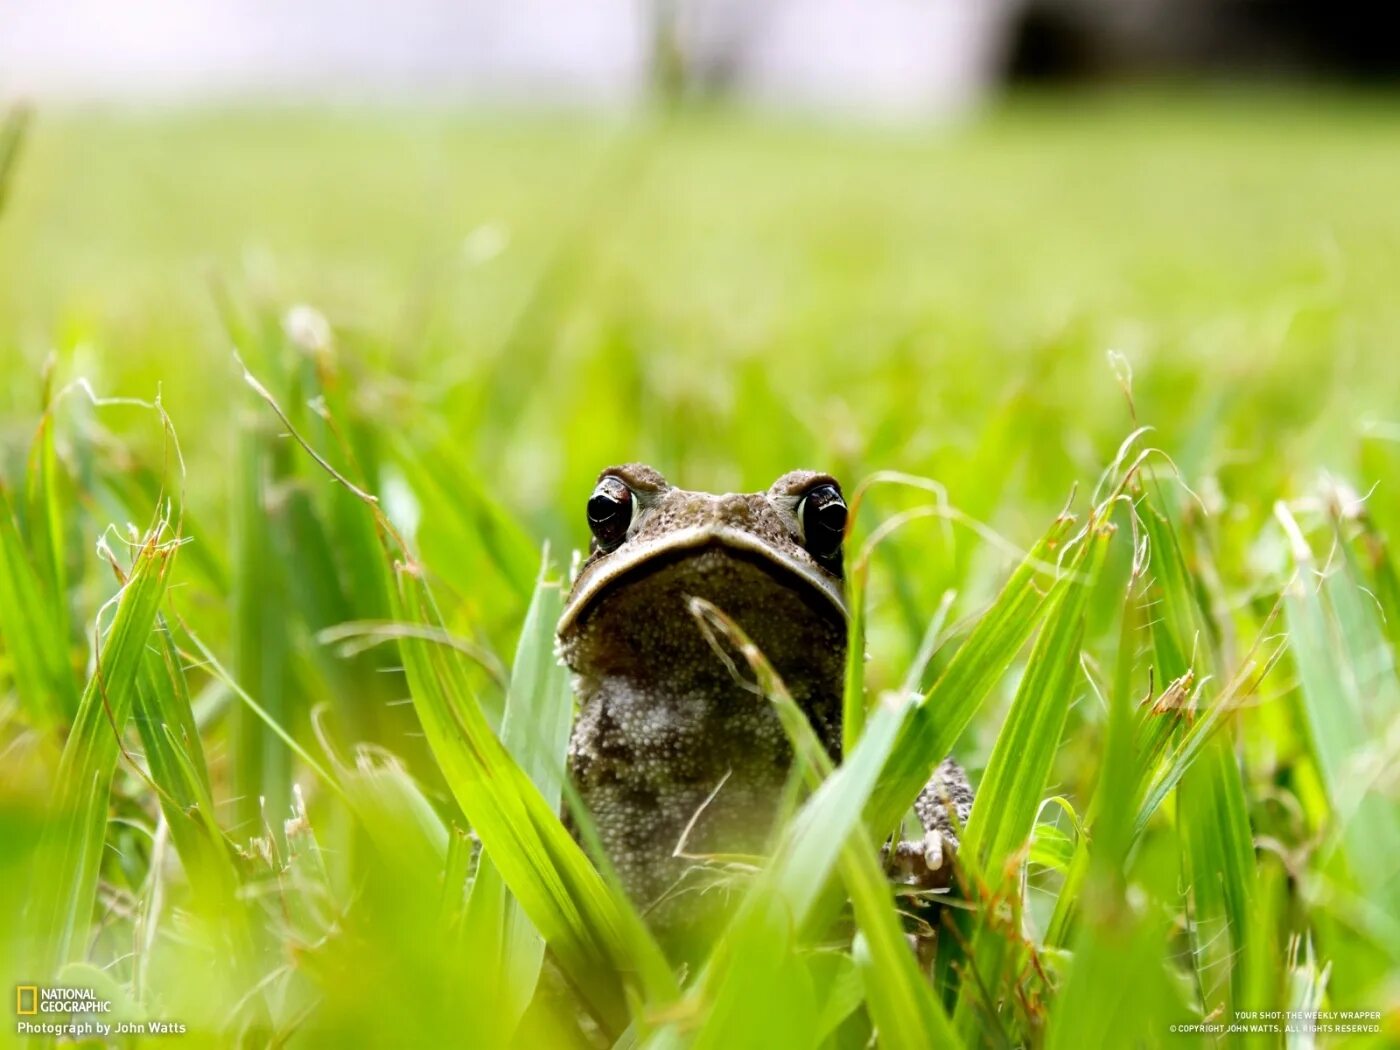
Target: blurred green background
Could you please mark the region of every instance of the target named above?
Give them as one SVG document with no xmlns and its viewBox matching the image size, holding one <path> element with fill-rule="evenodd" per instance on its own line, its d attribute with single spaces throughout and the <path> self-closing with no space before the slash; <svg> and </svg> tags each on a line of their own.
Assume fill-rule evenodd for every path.
<svg viewBox="0 0 1400 1050">
<path fill-rule="evenodd" d="M 1265 521 L 1274 500 L 1310 495 L 1325 470 L 1365 492 L 1378 480 L 1358 462 L 1362 440 L 1393 441 L 1400 394 L 1400 300 L 1394 293 L 1400 249 L 1400 105 L 1384 94 L 1222 87 L 1015 96 L 963 126 L 870 128 L 703 112 L 639 121 L 374 109 L 39 114 L 15 179 L 0 235 L 0 346 L 10 462 L 28 445 L 46 355 L 56 354 L 56 382 L 84 376 L 101 395 L 151 398 L 160 390 L 191 466 L 186 483 L 205 546 L 225 547 L 229 480 L 239 376 L 219 300 L 274 326 L 296 304 L 311 304 L 333 324 L 354 403 L 414 447 L 441 446 L 529 531 L 563 553 L 587 543 L 581 505 L 602 466 L 640 458 L 693 489 L 759 488 L 799 463 L 831 470 L 851 483 L 878 468 L 938 478 L 956 505 L 1026 544 L 1079 483 L 1091 482 L 1135 423 L 1150 424 L 1191 485 L 1221 490 L 1236 516 Z M 923 617 L 955 575 L 927 562 L 910 581 Z M 138 414 L 103 417 L 152 453 L 159 431 Z M 1136 423 L 1106 354 L 1112 349 L 1131 369 Z M 507 645 L 519 608 L 491 616 L 498 643 Z"/>
<path fill-rule="evenodd" d="M 17 502 L 47 390 L 83 377 L 100 397 L 160 398 L 180 438 L 186 537 L 170 599 L 240 682 L 310 747 L 312 707 L 329 704 L 344 742 L 370 739 L 405 757 L 447 823 L 457 814 L 417 736 L 392 655 L 340 662 L 317 632 L 340 621 L 385 616 L 381 581 L 339 498 L 240 380 L 240 354 L 322 450 L 343 438 L 435 581 L 448 627 L 490 654 L 478 684 L 490 712 L 503 701 L 489 668 L 508 665 L 525 616 L 539 546 L 548 541 L 558 563 L 587 541 L 582 505 L 603 465 L 643 459 L 686 488 L 755 490 L 796 465 L 831 470 L 849 486 L 881 469 L 935 478 L 954 506 L 1026 549 L 1079 486 L 1079 506 L 1128 433 L 1145 424 L 1199 502 L 1182 495 L 1196 584 L 1210 593 L 1223 668 L 1275 629 L 1266 614 L 1294 568 L 1273 506 L 1287 500 L 1325 556 L 1327 511 L 1350 521 L 1362 495 L 1378 535 L 1400 536 L 1400 295 L 1400 100 L 1382 93 L 1223 87 L 1016 94 L 955 126 L 855 126 L 688 107 L 633 119 L 382 107 L 37 112 L 0 216 L 0 435 L 6 481 Z M 71 393 L 57 410 L 68 576 L 66 644 L 75 670 L 88 659 L 87 627 L 115 583 L 90 552 L 100 529 L 150 511 L 160 482 L 180 486 L 154 415 L 131 407 L 88 408 Z M 924 522 L 881 549 L 871 582 L 871 686 L 899 683 L 943 594 L 955 590 L 954 620 L 975 614 L 1006 577 L 1007 550 Z M 1239 744 L 1253 827 L 1297 847 L 1329 813 L 1306 750 L 1293 670 L 1285 665 L 1243 727 Z M 188 665 L 223 828 L 238 842 L 257 830 L 256 784 L 280 784 L 267 809 L 285 814 L 294 761 L 234 700 L 224 679 Z M 1083 808 L 1096 778 L 1103 713 L 1079 704 L 1050 782 Z M 1343 1003 L 1380 1008 L 1384 956 L 1347 934 L 1333 943 Z M 39 833 L 36 808 L 53 769 L 40 762 L 12 766 L 7 815 L 16 844 Z M 1012 682 L 978 716 L 957 749 L 977 779 L 1008 706 Z M 1106 584 L 1091 606 L 1085 645 L 1108 662 L 1123 607 Z M 313 822 L 347 859 L 355 834 L 332 798 L 310 788 Z M 874 492 L 855 536 L 924 497 Z M 1161 837 L 1145 864 L 1166 899 L 1175 839 Z M 124 771 L 113 802 L 148 820 L 151 800 Z M 353 1031 L 353 987 L 325 1015 Z M 0 879 L 22 885 L 25 846 L 15 845 Z M 371 895 L 360 916 L 392 915 L 403 902 Z M 338 890 L 360 877 L 349 859 L 330 866 Z M 1120 543 L 1107 578 L 1123 583 L 1130 551 Z M 24 719 L 7 722 L 10 745 L 25 752 Z M 329 395 L 346 434 L 316 412 Z M 1277 795 L 1298 792 L 1297 823 Z M 402 955 L 433 974 L 441 959 Z"/>
<path fill-rule="evenodd" d="M 717 115 L 629 124 L 546 117 L 487 118 L 400 111 L 160 113 L 131 117 L 40 113 L 0 229 L 0 325 L 7 417 L 20 421 L 37 405 L 33 377 L 52 348 L 63 376 L 85 374 L 102 393 L 164 398 L 195 462 L 226 447 L 233 366 L 210 286 L 277 311 L 304 301 L 323 311 L 366 367 L 355 396 L 380 401 L 408 429 L 424 407 L 453 430 L 463 462 L 490 470 L 493 492 L 558 544 L 581 542 L 576 504 L 598 466 L 621 459 L 647 458 L 690 486 L 758 486 L 796 462 L 829 465 L 848 477 L 881 466 L 940 476 L 969 457 L 992 413 L 1021 396 L 1033 440 L 996 469 L 1029 498 L 1008 501 L 1027 529 L 1112 450 L 1130 425 L 1104 351 L 1120 350 L 1132 365 L 1139 411 L 1190 475 L 1250 473 L 1253 489 L 1285 495 L 1319 466 L 1347 467 L 1361 426 L 1397 404 L 1395 260 L 1400 249 L 1400 120 L 1388 97 L 1221 91 L 1018 99 L 965 126 L 931 131 L 804 126 Z M 196 469 L 190 483 L 213 507 L 220 486 Z"/>
</svg>

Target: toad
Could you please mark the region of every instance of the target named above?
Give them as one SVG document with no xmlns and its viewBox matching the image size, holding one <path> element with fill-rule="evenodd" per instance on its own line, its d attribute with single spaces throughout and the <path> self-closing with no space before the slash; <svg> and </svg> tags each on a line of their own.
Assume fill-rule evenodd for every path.
<svg viewBox="0 0 1400 1050">
<path fill-rule="evenodd" d="M 776 711 L 737 674 L 737 663 L 691 613 L 691 598 L 703 598 L 736 622 L 768 659 L 835 762 L 840 760 L 842 692 L 848 633 L 842 558 L 848 511 L 838 482 L 828 474 L 801 469 L 782 475 L 766 492 L 718 495 L 679 489 L 649 466 L 631 464 L 604 469 L 587 503 L 591 551 L 578 571 L 558 627 L 558 642 L 580 705 L 569 749 L 569 770 L 603 847 L 624 885 L 655 925 L 669 926 L 679 909 L 657 903 L 671 899 L 698 856 L 760 854 L 773 830 L 794 759 Z M 926 831 L 922 842 L 901 842 L 887 855 L 892 875 L 923 886 L 946 883 L 955 831 L 971 810 L 972 793 L 963 772 L 950 758 L 940 766 L 914 807 Z"/>
</svg>

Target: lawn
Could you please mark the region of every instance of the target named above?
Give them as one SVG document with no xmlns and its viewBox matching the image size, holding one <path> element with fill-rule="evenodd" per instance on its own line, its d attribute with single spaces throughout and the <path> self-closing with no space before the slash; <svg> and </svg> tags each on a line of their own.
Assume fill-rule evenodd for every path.
<svg viewBox="0 0 1400 1050">
<path fill-rule="evenodd" d="M 1390 542 L 1400 535 L 1400 98 L 1235 89 L 1016 97 L 955 128 L 846 127 L 708 111 L 621 119 L 381 109 L 37 112 L 0 190 L 0 897 L 15 903 L 0 933 L 4 982 L 93 988 L 118 1018 L 183 1024 L 185 1036 L 129 1035 L 130 1045 L 815 1046 L 879 1046 L 1382 1045 L 1400 1038 L 1400 586 Z M 641 459 L 689 489 L 759 489 L 797 465 L 829 471 L 862 495 L 846 545 L 855 650 L 846 699 L 865 729 L 836 771 L 802 767 L 812 785 L 763 866 L 713 864 L 733 912 L 706 959 L 674 968 L 630 904 L 561 826 L 558 740 L 572 713 L 552 634 L 598 469 Z M 980 793 L 964 835 L 958 890 L 938 904 L 890 891 L 875 846 L 900 824 L 930 768 L 952 750 Z M 932 958 L 905 941 L 934 929 Z"/>
</svg>

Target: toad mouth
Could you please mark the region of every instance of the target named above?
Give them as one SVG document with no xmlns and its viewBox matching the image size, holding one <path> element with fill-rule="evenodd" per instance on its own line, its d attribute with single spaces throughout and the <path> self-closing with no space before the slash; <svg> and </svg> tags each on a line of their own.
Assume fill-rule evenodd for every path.
<svg viewBox="0 0 1400 1050">
<path fill-rule="evenodd" d="M 557 631 L 562 635 L 583 619 L 597 599 L 621 581 L 662 569 L 712 546 L 736 554 L 764 568 L 778 585 L 817 593 L 843 621 L 847 612 L 840 581 L 824 573 L 814 565 L 805 564 L 740 530 L 710 525 L 678 530 L 660 541 L 640 546 L 633 550 L 614 552 L 570 599 L 560 619 Z"/>
</svg>

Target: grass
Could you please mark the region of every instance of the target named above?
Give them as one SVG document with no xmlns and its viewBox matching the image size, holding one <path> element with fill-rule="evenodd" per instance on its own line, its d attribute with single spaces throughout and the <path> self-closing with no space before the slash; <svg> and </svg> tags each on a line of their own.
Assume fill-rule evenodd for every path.
<svg viewBox="0 0 1400 1050">
<path fill-rule="evenodd" d="M 119 1017 L 181 1021 L 195 1045 L 782 1046 L 1381 1045 L 1400 1037 L 1399 583 L 1389 543 L 1400 533 L 1400 373 L 1396 372 L 1400 141 L 1393 98 L 1203 91 L 1016 99 L 958 130 L 821 128 L 710 113 L 634 122 L 397 112 L 38 113 L 23 142 L 0 135 L 0 479 L 0 893 L 22 906 L 0 932 L 0 974 L 100 989 Z M 643 458 L 690 488 L 758 488 L 797 464 L 832 469 L 859 498 L 847 550 L 853 616 L 845 762 L 832 769 L 759 652 L 748 665 L 803 755 L 771 863 L 712 863 L 734 906 L 704 957 L 674 968 L 632 904 L 559 821 L 571 700 L 551 640 L 571 551 L 584 542 L 581 505 L 600 466 Z M 941 909 L 887 884 L 875 845 L 897 828 L 935 763 L 951 749 L 978 785 L 953 894 Z M 1285 1010 L 1379 1011 L 1377 1033 L 1171 1032 Z M 741 641 L 741 629 L 709 609 L 708 627 Z"/>
</svg>

